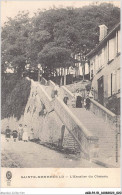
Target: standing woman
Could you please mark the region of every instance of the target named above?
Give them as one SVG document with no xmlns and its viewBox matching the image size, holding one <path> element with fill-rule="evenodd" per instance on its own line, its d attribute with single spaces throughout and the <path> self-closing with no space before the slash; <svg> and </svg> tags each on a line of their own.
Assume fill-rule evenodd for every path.
<svg viewBox="0 0 122 195">
<path fill-rule="evenodd" d="M 86 110 L 90 110 L 90 105 L 91 101 L 89 97 L 90 96 L 87 96 L 86 101 Z"/>
<path fill-rule="evenodd" d="M 23 131 L 23 140 L 24 142 L 28 142 L 28 130 L 27 125 L 25 125 Z"/>
<path fill-rule="evenodd" d="M 19 141 L 22 140 L 23 135 L 23 131 L 22 124 L 19 124 L 18 131 L 18 139 Z"/>
</svg>

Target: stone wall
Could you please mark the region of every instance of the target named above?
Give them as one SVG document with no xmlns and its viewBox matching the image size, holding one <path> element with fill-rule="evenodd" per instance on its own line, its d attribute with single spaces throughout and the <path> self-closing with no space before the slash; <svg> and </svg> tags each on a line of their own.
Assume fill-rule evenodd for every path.
<svg viewBox="0 0 122 195">
<path fill-rule="evenodd" d="M 13 117 L 7 118 L 2 120 L 2 131 L 4 132 L 6 128 L 7 124 L 11 130 L 15 130 L 14 129 L 18 130 L 19 123 L 20 124 L 22 124 L 22 126 L 27 125 L 28 129 L 28 132 L 29 134 L 32 127 L 34 130 L 34 137 L 37 138 L 38 138 L 38 133 L 42 123 L 42 117 L 39 113 L 43 111 L 43 107 L 44 107 L 42 102 L 37 93 L 37 86 L 35 81 L 34 83 L 31 79 L 31 89 L 29 98 L 25 108 L 24 115 L 21 116 L 20 120 L 15 119 L 13 115 Z"/>
<path fill-rule="evenodd" d="M 116 120 L 117 116 L 109 110 L 100 104 L 96 101 L 92 99 L 91 100 L 90 110 L 96 115 L 102 118 L 103 120 L 107 122 L 112 126 L 114 126 L 112 125 L 116 126 Z"/>
<path fill-rule="evenodd" d="M 21 126 L 27 125 L 28 130 L 28 134 L 30 133 L 31 129 L 32 128 L 33 128 L 34 134 L 34 138 L 36 139 L 40 139 L 42 144 L 48 144 L 55 145 L 58 149 L 59 145 L 59 140 L 61 140 L 61 131 L 63 123 L 54 110 L 53 102 L 52 100 L 45 91 L 43 87 L 44 86 L 39 85 L 38 83 L 31 80 L 31 89 L 30 94 L 25 110 L 24 114 L 18 121 L 15 117 L 6 118 L 2 120 L 2 133 L 6 132 L 5 131 L 7 126 L 13 131 L 14 129 L 18 130 L 19 123 L 23 125 Z M 66 127 L 65 128 L 64 137 L 63 141 L 64 140 L 62 144 L 63 148 L 70 150 L 72 152 L 77 152 L 78 146 L 77 142 L 74 139 L 70 134 Z"/>
<path fill-rule="evenodd" d="M 89 158 L 89 157 L 93 157 L 96 152 L 95 149 L 98 144 L 98 138 L 92 135 L 83 125 L 77 118 L 70 110 L 59 98 L 55 98 L 55 100 L 54 109 L 57 114 L 63 123 L 67 128 L 70 133 L 79 146 L 81 150 L 85 155 L 85 156 Z M 92 151 L 94 151 L 95 152 L 93 154 Z M 93 149 L 94 147 L 94 150 Z"/>
<path fill-rule="evenodd" d="M 47 111 L 50 112 L 53 110 L 53 99 L 49 96 L 47 92 L 43 86 L 39 84 L 37 84 L 37 93 L 43 103 L 44 104 Z"/>
</svg>

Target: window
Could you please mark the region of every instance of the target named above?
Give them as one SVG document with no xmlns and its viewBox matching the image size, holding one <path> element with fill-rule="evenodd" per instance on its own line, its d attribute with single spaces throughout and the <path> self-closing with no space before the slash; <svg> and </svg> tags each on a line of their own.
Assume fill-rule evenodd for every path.
<svg viewBox="0 0 122 195">
<path fill-rule="evenodd" d="M 112 96 L 111 95 L 111 74 L 109 74 L 108 77 L 108 97 Z"/>
<path fill-rule="evenodd" d="M 104 65 L 104 53 L 105 51 L 103 47 L 101 57 L 101 67 L 105 66 Z"/>
<path fill-rule="evenodd" d="M 115 94 L 116 92 L 116 73 L 115 70 L 112 74 L 112 94 L 111 95 Z"/>
<path fill-rule="evenodd" d="M 108 61 L 110 61 L 114 59 L 115 55 L 115 42 L 114 38 L 113 38 L 109 40 L 108 47 Z"/>
<path fill-rule="evenodd" d="M 113 81 L 112 83 L 113 78 L 112 80 L 113 77 L 112 72 L 109 76 L 108 74 L 108 97 L 112 96 L 112 89 Z"/>
<path fill-rule="evenodd" d="M 113 94 L 117 93 L 117 91 L 120 86 L 118 85 L 120 85 L 119 78 L 118 79 L 119 75 L 118 74 L 117 76 L 117 72 L 113 71 L 109 76 L 108 74 L 108 97 L 112 96 Z M 118 73 L 119 74 L 119 71 Z"/>
</svg>

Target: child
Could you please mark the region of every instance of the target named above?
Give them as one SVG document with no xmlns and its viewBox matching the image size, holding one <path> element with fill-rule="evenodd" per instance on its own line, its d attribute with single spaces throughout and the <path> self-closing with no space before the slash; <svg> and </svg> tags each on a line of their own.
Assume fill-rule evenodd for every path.
<svg viewBox="0 0 122 195">
<path fill-rule="evenodd" d="M 9 126 L 6 127 L 5 135 L 7 142 L 8 142 L 11 136 L 11 129 L 10 131 Z"/>
<path fill-rule="evenodd" d="M 14 142 L 16 142 L 17 137 L 18 133 L 17 130 L 13 130 L 12 136 L 13 135 Z"/>
</svg>

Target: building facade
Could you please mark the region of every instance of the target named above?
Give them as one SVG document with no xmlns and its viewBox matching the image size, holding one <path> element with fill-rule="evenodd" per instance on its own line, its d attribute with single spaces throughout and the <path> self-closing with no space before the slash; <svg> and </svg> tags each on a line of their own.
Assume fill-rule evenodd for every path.
<svg viewBox="0 0 122 195">
<path fill-rule="evenodd" d="M 94 94 L 94 99 L 95 99 L 100 103 L 105 106 L 107 105 L 109 101 L 113 98 L 113 96 L 117 98 L 118 100 L 120 97 L 120 23 L 115 26 L 115 27 L 112 31 L 107 34 L 107 28 L 105 25 L 101 25 L 100 28 L 100 35 L 99 39 L 100 41 L 96 48 L 92 50 L 88 55 L 87 53 L 87 58 L 89 59 L 90 67 L 90 79 L 92 82 L 92 86 Z"/>
<path fill-rule="evenodd" d="M 79 53 L 80 54 L 75 54 L 75 60 L 78 62 L 75 62 L 75 75 L 76 77 L 81 76 L 83 76 L 84 73 L 85 78 L 88 79 L 89 79 L 89 66 L 88 62 L 84 60 L 84 62 L 82 61 L 81 63 L 81 54 Z"/>
</svg>

